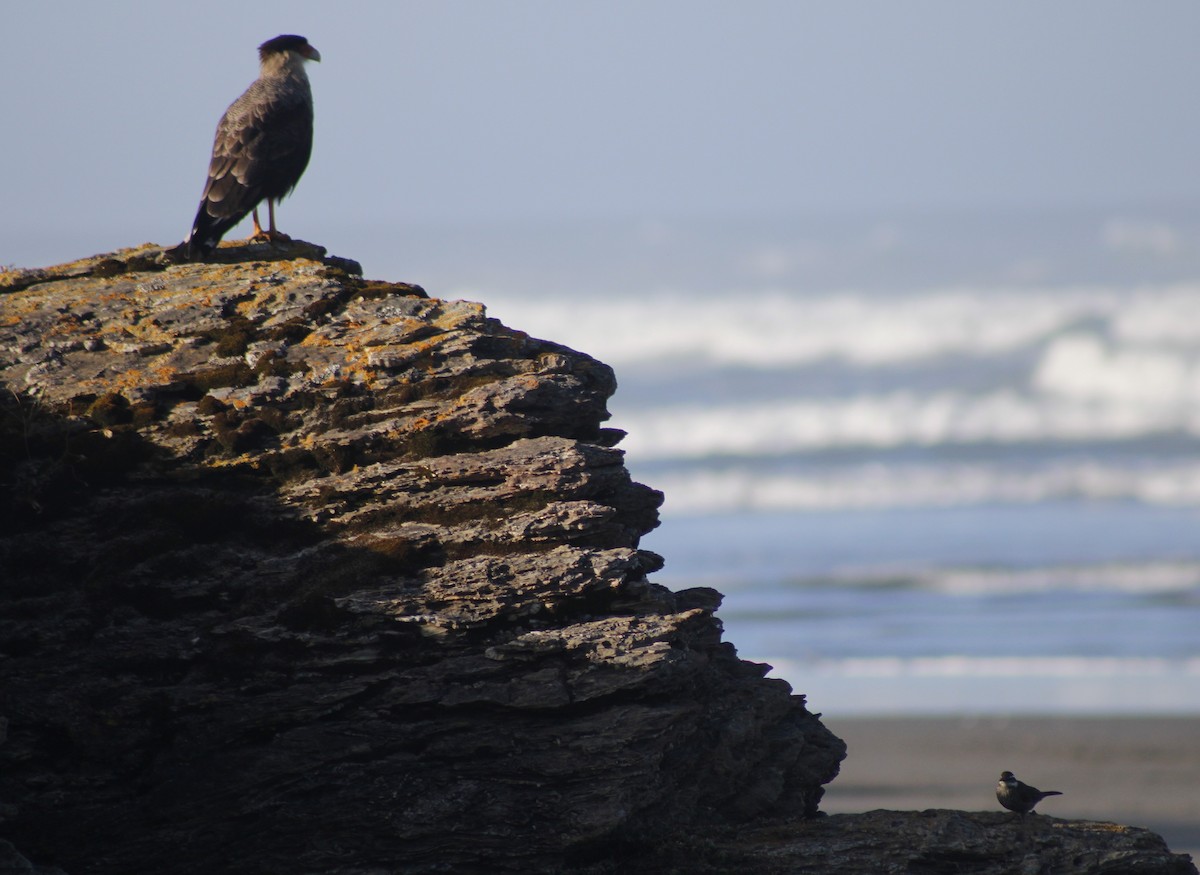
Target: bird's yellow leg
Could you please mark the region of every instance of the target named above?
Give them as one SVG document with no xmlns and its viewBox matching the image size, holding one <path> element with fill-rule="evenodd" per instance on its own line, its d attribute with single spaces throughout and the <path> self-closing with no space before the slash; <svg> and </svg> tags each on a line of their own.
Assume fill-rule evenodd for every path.
<svg viewBox="0 0 1200 875">
<path fill-rule="evenodd" d="M 278 231 L 275 224 L 274 203 L 273 199 L 268 199 L 269 227 L 267 234 L 268 239 L 272 241 L 280 240 L 285 241 L 292 240 L 289 236 Z"/>
<path fill-rule="evenodd" d="M 264 236 L 264 232 L 260 225 L 257 211 L 257 207 L 255 207 L 252 212 L 253 231 L 250 239 L 258 239 Z"/>
</svg>

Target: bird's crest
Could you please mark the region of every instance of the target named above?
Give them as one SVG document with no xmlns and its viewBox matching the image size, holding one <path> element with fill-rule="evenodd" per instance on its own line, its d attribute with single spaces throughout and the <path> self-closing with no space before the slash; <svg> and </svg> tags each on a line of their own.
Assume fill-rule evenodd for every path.
<svg viewBox="0 0 1200 875">
<path fill-rule="evenodd" d="M 306 38 L 298 35 L 284 34 L 263 42 L 258 49 L 260 60 L 264 60 L 271 54 L 288 51 L 298 51 L 302 54 L 312 51 Z"/>
</svg>

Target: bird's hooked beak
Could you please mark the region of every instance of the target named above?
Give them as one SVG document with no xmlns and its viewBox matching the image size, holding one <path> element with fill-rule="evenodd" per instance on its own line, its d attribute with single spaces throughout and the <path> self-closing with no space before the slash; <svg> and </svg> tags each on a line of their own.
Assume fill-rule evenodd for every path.
<svg viewBox="0 0 1200 875">
<path fill-rule="evenodd" d="M 310 45 L 306 45 L 299 51 L 306 59 L 313 61 L 320 62 L 321 58 L 319 51 Z"/>
</svg>

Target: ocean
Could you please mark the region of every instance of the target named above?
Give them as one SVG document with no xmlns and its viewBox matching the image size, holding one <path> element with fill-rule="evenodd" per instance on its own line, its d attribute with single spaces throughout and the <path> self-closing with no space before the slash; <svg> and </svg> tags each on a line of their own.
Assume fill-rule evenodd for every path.
<svg viewBox="0 0 1200 875">
<path fill-rule="evenodd" d="M 672 588 L 711 585 L 727 596 L 719 615 L 743 658 L 768 663 L 819 711 L 841 715 L 976 714 L 1192 714 L 1200 712 L 1200 221 L 1196 215 L 1161 210 L 870 220 L 642 223 L 543 233 L 546 270 L 524 260 L 515 230 L 496 274 L 462 278 L 454 296 L 482 300 L 506 324 L 592 354 L 615 368 L 620 387 L 610 406 L 633 476 L 666 494 L 661 526 L 642 542 L 667 560 L 654 579 Z"/>
</svg>

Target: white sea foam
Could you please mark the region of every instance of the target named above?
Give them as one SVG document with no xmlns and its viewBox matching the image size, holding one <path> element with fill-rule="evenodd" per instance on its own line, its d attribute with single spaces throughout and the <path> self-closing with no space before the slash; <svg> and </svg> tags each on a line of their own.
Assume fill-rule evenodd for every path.
<svg viewBox="0 0 1200 875">
<path fill-rule="evenodd" d="M 1028 568 L 995 567 L 983 568 L 942 567 L 909 569 L 901 565 L 845 570 L 820 576 L 818 586 L 856 587 L 896 589 L 901 581 L 909 581 L 914 588 L 970 598 L 997 595 L 1009 597 L 1051 593 L 1116 594 L 1139 596 L 1160 596 L 1183 595 L 1185 599 L 1200 597 L 1200 562 L 1193 561 L 1157 562 L 1043 566 Z"/>
<path fill-rule="evenodd" d="M 1127 289 L 944 290 L 893 296 L 865 296 L 853 292 L 801 295 L 778 292 L 713 297 L 666 293 L 590 300 L 500 298 L 489 306 L 509 323 L 593 353 L 621 369 L 651 373 L 667 359 L 674 363 L 672 379 L 686 384 L 688 367 L 751 366 L 757 369 L 794 369 L 832 360 L 869 372 L 920 362 L 930 365 L 922 382 L 899 390 L 860 384 L 857 394 L 817 397 L 809 393 L 804 373 L 796 372 L 792 391 L 756 402 L 679 405 L 665 392 L 652 409 L 623 409 L 619 425 L 631 433 L 625 448 L 646 460 L 731 455 L 775 455 L 845 447 L 883 448 L 950 444 L 1128 440 L 1157 434 L 1200 435 L 1200 292 L 1200 284 Z M 984 361 L 1008 355 L 992 379 L 1006 381 L 964 389 L 953 380 L 964 356 Z"/>
<path fill-rule="evenodd" d="M 1077 398 L 1024 394 L 1005 388 L 978 396 L 949 390 L 925 394 L 909 391 L 841 398 L 785 399 L 747 404 L 670 406 L 623 412 L 616 424 L 630 433 L 624 446 L 633 459 L 694 459 L 717 456 L 768 456 L 830 449 L 920 447 L 990 443 L 1007 444 L 1076 441 L 1113 441 L 1167 434 L 1200 435 L 1200 403 L 1144 403 L 1119 397 Z"/>
<path fill-rule="evenodd" d="M 1200 286 L 1179 284 L 1175 285 L 1143 287 L 1121 296 L 1120 304 L 1111 313 L 1111 335 L 1119 342 L 1150 346 L 1163 345 L 1193 346 L 1200 342 L 1200 319 L 1196 319 L 1197 307 L 1200 302 Z"/>
<path fill-rule="evenodd" d="M 825 660 L 774 659 L 770 655 L 745 652 L 742 657 L 774 666 L 771 675 L 785 679 L 808 698 L 810 709 L 843 715 L 928 714 L 1085 714 L 1094 715 L 1133 714 L 1137 716 L 1200 713 L 1200 657 L 1182 659 L 1087 657 L 1080 656 L 892 658 Z"/>
<path fill-rule="evenodd" d="M 881 366 L 953 355 L 990 356 L 1045 341 L 1086 321 L 1098 322 L 1119 342 L 1150 344 L 1195 342 L 1200 336 L 1195 314 L 1200 310 L 1200 284 L 1179 284 L 1131 289 L 1095 287 L 996 289 L 947 288 L 918 294 L 870 295 L 849 291 L 802 293 L 786 291 L 734 291 L 722 296 L 703 296 L 667 291 L 577 300 L 566 297 L 522 297 L 490 292 L 486 295 L 490 314 L 533 335 L 553 338 L 617 366 L 667 359 L 773 368 L 834 359 L 862 366 Z"/>
<path fill-rule="evenodd" d="M 1048 594 L 1109 594 L 1140 597 L 1151 596 L 1181 596 L 1184 603 L 1200 605 L 1200 560 L 1040 565 L 1032 567 L 989 566 L 985 567 L 930 566 L 926 563 L 891 562 L 880 565 L 851 565 L 805 577 L 791 576 L 785 591 L 787 600 L 803 600 L 803 593 L 832 587 L 841 592 L 861 590 L 868 596 L 871 591 L 907 589 L 929 591 L 971 599 L 997 595 L 1009 597 Z M 747 609 L 751 605 L 745 587 L 718 573 L 706 584 L 737 593 L 738 609 Z M 681 580 L 693 581 L 696 574 L 689 572 Z M 662 574 L 661 579 L 671 581 L 670 574 Z"/>
<path fill-rule="evenodd" d="M 736 466 L 656 472 L 650 480 L 666 494 L 665 511 L 674 517 L 735 511 L 795 511 L 907 507 L 948 507 L 983 504 L 1027 504 L 1060 499 L 1129 500 L 1160 506 L 1200 507 L 1200 460 L 1148 467 L 1124 466 L 1114 461 L 1084 461 L 1066 461 L 1034 470 L 1022 470 L 1000 463 L 889 464 L 880 462 L 835 466 L 800 474 Z"/>
<path fill-rule="evenodd" d="M 834 660 L 788 661 L 827 674 L 849 677 L 1048 677 L 1136 676 L 1172 674 L 1200 677 L 1200 657 L 1173 659 L 1154 657 L 1064 656 L 974 656 L 957 655 L 933 657 L 892 657 L 846 658 Z"/>
<path fill-rule="evenodd" d="M 1152 563 L 1046 567 L 1026 569 L 939 569 L 922 574 L 921 585 L 926 588 L 960 596 L 1001 595 L 1009 596 L 1049 592 L 1058 593 L 1066 592 L 1087 593 L 1106 592 L 1136 595 L 1158 595 L 1180 593 L 1200 593 L 1200 562 L 1156 562 Z"/>
<path fill-rule="evenodd" d="M 1033 378 L 1033 385 L 1042 392 L 1077 401 L 1094 401 L 1122 405 L 1132 416 L 1141 411 L 1156 413 L 1178 406 L 1196 408 L 1200 403 L 1200 350 L 1194 345 L 1180 350 L 1152 345 L 1142 340 L 1118 346 L 1089 333 L 1073 333 L 1054 340 L 1041 357 Z M 1155 326 L 1164 334 L 1171 334 L 1168 325 Z M 1200 338 L 1186 337 L 1186 343 L 1196 344 Z M 1172 340 L 1181 340 L 1182 331 L 1172 336 Z M 1188 333 L 1195 330 L 1195 325 L 1188 323 Z"/>
</svg>

